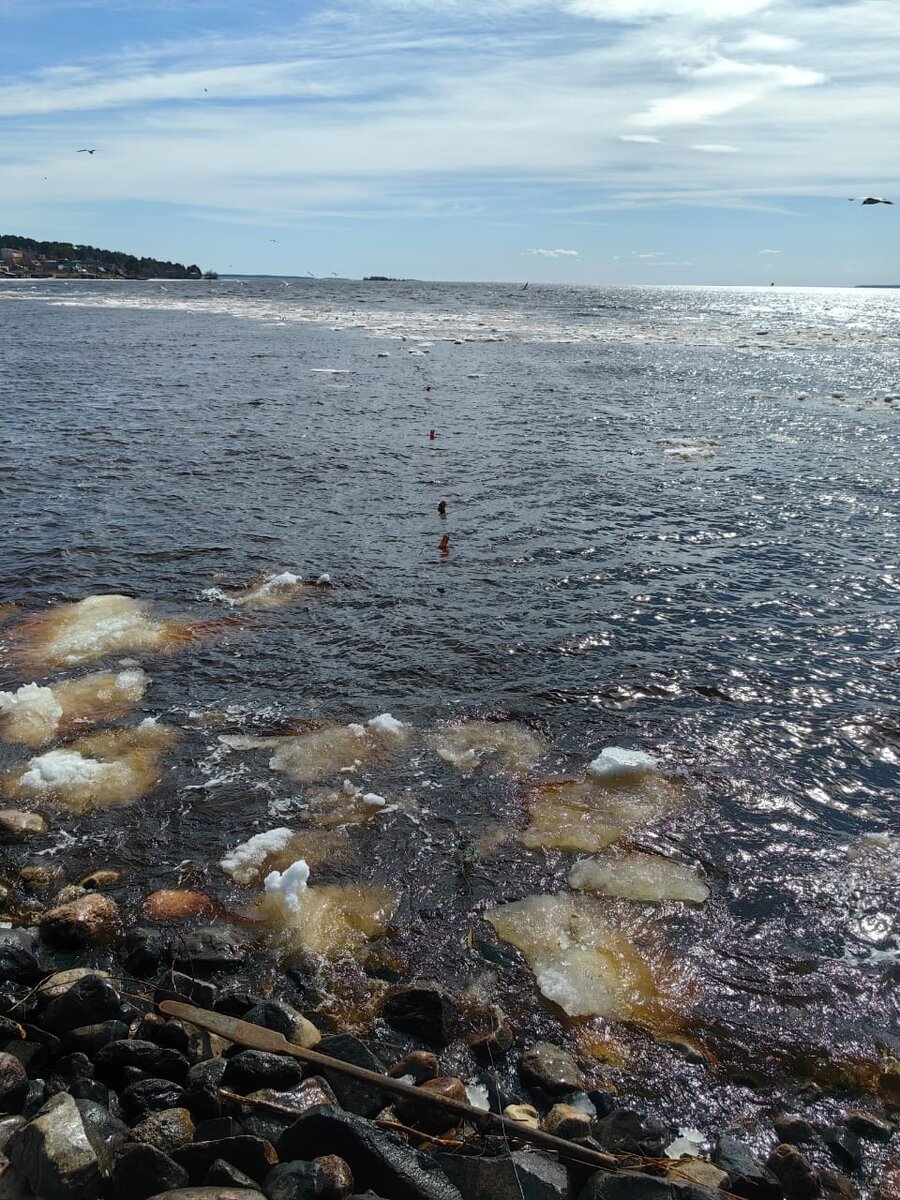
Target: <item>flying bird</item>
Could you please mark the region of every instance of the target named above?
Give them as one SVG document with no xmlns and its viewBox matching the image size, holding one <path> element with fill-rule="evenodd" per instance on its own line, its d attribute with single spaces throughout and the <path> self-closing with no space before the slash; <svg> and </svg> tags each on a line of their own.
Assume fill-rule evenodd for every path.
<svg viewBox="0 0 900 1200">
<path fill-rule="evenodd" d="M 855 202 L 859 199 L 863 206 L 879 204 L 884 204 L 893 205 L 894 202 L 888 199 L 870 196 L 863 198 L 848 198 L 850 202 Z"/>
<path fill-rule="evenodd" d="M 96 148 L 91 149 L 86 148 L 82 149 L 78 149 L 77 153 L 87 153 L 90 155 L 96 154 Z"/>
</svg>

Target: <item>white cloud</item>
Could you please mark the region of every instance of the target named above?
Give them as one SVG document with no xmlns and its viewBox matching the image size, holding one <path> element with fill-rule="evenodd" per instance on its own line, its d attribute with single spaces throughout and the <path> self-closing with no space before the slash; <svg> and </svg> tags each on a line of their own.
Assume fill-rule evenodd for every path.
<svg viewBox="0 0 900 1200">
<path fill-rule="evenodd" d="M 645 135 L 637 134 L 635 135 L 619 135 L 618 140 L 626 143 L 659 144 L 661 140 L 659 137 L 652 135 Z"/>
<path fill-rule="evenodd" d="M 737 147 L 722 143 L 701 143 L 691 145 L 690 149 L 707 153 L 719 154 L 726 153 L 734 153 L 738 152 Z"/>
<path fill-rule="evenodd" d="M 773 0 L 570 0 L 567 6 L 571 12 L 600 20 L 610 21 L 641 21 L 653 18 L 672 17 L 718 22 L 744 17 L 768 7 Z"/>
<path fill-rule="evenodd" d="M 781 250 L 777 249 L 765 248 L 759 250 L 758 253 L 762 255 L 776 255 L 781 253 Z"/>
<path fill-rule="evenodd" d="M 572 249 L 555 249 L 533 248 L 522 252 L 523 254 L 539 256 L 549 258 L 572 257 L 576 258 L 579 257 L 579 251 Z"/>
<path fill-rule="evenodd" d="M 735 41 L 729 41 L 726 48 L 729 52 L 740 53 L 777 53 L 788 52 L 798 48 L 800 43 L 795 39 L 767 33 L 751 31 L 746 33 Z"/>
<path fill-rule="evenodd" d="M 663 267 L 667 268 L 672 267 L 691 267 L 694 265 L 692 261 L 684 260 L 680 260 L 678 261 L 655 261 L 646 265 L 657 267 Z"/>
</svg>

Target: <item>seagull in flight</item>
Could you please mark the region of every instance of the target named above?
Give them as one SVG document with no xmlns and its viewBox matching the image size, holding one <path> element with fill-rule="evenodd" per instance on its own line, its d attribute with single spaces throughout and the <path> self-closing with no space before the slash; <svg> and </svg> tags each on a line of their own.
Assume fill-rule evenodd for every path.
<svg viewBox="0 0 900 1200">
<path fill-rule="evenodd" d="M 848 198 L 852 203 L 859 199 L 863 206 L 879 204 L 884 204 L 893 205 L 894 202 L 888 199 L 870 196 L 863 198 Z"/>
<path fill-rule="evenodd" d="M 89 148 L 85 148 L 83 149 L 79 149 L 76 153 L 87 153 L 90 155 L 96 154 L 96 148 L 91 149 Z"/>
</svg>

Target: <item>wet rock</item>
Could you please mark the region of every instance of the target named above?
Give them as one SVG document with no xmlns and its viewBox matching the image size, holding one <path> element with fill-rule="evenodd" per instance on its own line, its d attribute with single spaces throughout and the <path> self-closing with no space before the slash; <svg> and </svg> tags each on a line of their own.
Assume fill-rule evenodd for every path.
<svg viewBox="0 0 900 1200">
<path fill-rule="evenodd" d="M 510 1029 L 504 1024 L 499 1024 L 491 1032 L 476 1039 L 470 1043 L 470 1048 L 477 1058 L 483 1062 L 491 1064 L 508 1053 L 514 1045 L 514 1037 Z"/>
<path fill-rule="evenodd" d="M 37 946 L 36 938 L 24 929 L 0 930 L 0 981 L 33 985 L 45 972 L 36 954 Z"/>
<path fill-rule="evenodd" d="M 823 1200 L 858 1200 L 859 1194 L 855 1185 L 847 1178 L 841 1174 L 823 1169 L 819 1171 L 822 1188 L 822 1194 Z M 893 1200 L 893 1196 L 900 1195 L 900 1185 L 890 1190 L 885 1190 L 875 1200 Z M 900 1184 L 900 1171 L 895 1178 L 895 1183 Z"/>
<path fill-rule="evenodd" d="M 465 1200 L 566 1200 L 569 1192 L 567 1171 L 562 1164 L 540 1153 L 516 1151 L 511 1154 L 493 1158 L 477 1156 L 442 1154 L 439 1158 L 440 1164 Z"/>
<path fill-rule="evenodd" d="M 214 1141 L 223 1138 L 235 1136 L 241 1132 L 238 1121 L 230 1117 L 219 1117 L 198 1122 L 195 1127 L 195 1140 L 200 1141 Z"/>
<path fill-rule="evenodd" d="M 143 904 L 144 915 L 149 919 L 157 921 L 180 921 L 212 915 L 216 907 L 211 897 L 201 892 L 184 889 L 157 890 L 147 896 Z"/>
<path fill-rule="evenodd" d="M 56 883 L 60 874 L 59 868 L 48 866 L 28 866 L 22 868 L 19 873 L 19 878 L 24 889 L 32 894 L 46 891 Z"/>
<path fill-rule="evenodd" d="M 119 957 L 125 970 L 131 974 L 141 977 L 152 974 L 167 957 L 167 945 L 161 930 L 142 927 L 134 927 L 126 933 L 119 951 Z"/>
<path fill-rule="evenodd" d="M 711 1163 L 703 1159 L 687 1157 L 682 1157 L 678 1162 L 677 1167 L 670 1171 L 670 1181 L 675 1185 L 679 1186 L 687 1182 L 696 1184 L 702 1187 L 717 1190 L 727 1183 L 728 1177 L 726 1173 Z"/>
<path fill-rule="evenodd" d="M 186 1108 L 172 1108 L 151 1114 L 132 1128 L 130 1135 L 132 1141 L 151 1145 L 164 1153 L 169 1154 L 192 1141 L 195 1134 L 195 1126 L 190 1113 Z"/>
<path fill-rule="evenodd" d="M 623 1171 L 621 1172 L 598 1172 L 591 1177 L 578 1196 L 578 1200 L 673 1200 L 672 1187 L 667 1180 L 639 1172 Z"/>
<path fill-rule="evenodd" d="M 354 1179 L 351 1169 L 344 1159 L 332 1154 L 316 1158 L 313 1162 L 321 1168 L 325 1179 L 325 1186 L 322 1194 L 323 1200 L 345 1200 L 354 1191 Z"/>
<path fill-rule="evenodd" d="M 820 1194 L 820 1182 L 819 1173 L 801 1153 L 794 1146 L 787 1144 L 780 1144 L 772 1151 L 765 1164 L 781 1183 L 788 1200 L 810 1200 Z"/>
<path fill-rule="evenodd" d="M 108 1087 L 99 1081 L 92 1079 L 80 1079 L 72 1082 L 68 1087 L 68 1092 L 76 1099 L 89 1100 L 105 1107 L 110 1104 L 110 1093 Z"/>
<path fill-rule="evenodd" d="M 290 1161 L 277 1166 L 268 1174 L 263 1183 L 263 1190 L 268 1200 L 318 1200 L 324 1195 L 326 1179 L 322 1168 L 314 1162 Z"/>
<path fill-rule="evenodd" d="M 381 1015 L 389 1025 L 429 1044 L 442 1047 L 448 1045 L 453 1036 L 457 1022 L 457 1014 L 452 1002 L 446 991 L 436 983 L 424 982 L 404 987 L 392 988 L 383 1001 Z"/>
<path fill-rule="evenodd" d="M 188 1060 L 176 1050 L 158 1045 L 153 1042 L 136 1039 L 126 1039 L 111 1042 L 101 1048 L 95 1055 L 95 1063 L 98 1068 L 134 1067 L 146 1075 L 161 1079 L 167 1079 L 180 1084 L 186 1080 L 189 1067 Z"/>
<path fill-rule="evenodd" d="M 18 1022 L 9 1017 L 4 1017 L 0 1016 L 0 1041 L 4 1044 L 10 1041 L 19 1040 L 24 1040 L 26 1037 L 26 1029 Z"/>
<path fill-rule="evenodd" d="M 77 1052 L 59 1057 L 54 1065 L 53 1073 L 48 1081 L 51 1092 L 68 1090 L 68 1086 L 74 1082 L 93 1078 L 94 1070 L 91 1060 L 84 1053 Z"/>
<path fill-rule="evenodd" d="M 0 1153 L 4 1150 L 7 1143 L 11 1136 L 18 1129 L 25 1125 L 26 1119 L 21 1116 L 7 1116 L 0 1119 Z"/>
<path fill-rule="evenodd" d="M 585 1085 L 585 1078 L 571 1054 L 561 1048 L 550 1043 L 540 1043 L 526 1050 L 519 1065 L 519 1072 L 526 1083 L 538 1085 L 551 1095 L 564 1092 L 583 1089 Z"/>
<path fill-rule="evenodd" d="M 86 1133 L 100 1164 L 101 1173 L 108 1174 L 112 1167 L 113 1155 L 118 1146 L 127 1140 L 129 1128 L 120 1120 L 111 1114 L 106 1107 L 88 1099 L 78 1099 L 76 1103 Z"/>
<path fill-rule="evenodd" d="M 318 1045 L 321 1040 L 321 1035 L 318 1029 L 298 1011 L 287 1003 L 268 1000 L 255 1005 L 242 1017 L 246 1021 L 283 1034 L 288 1041 L 304 1048 L 312 1048 Z"/>
<path fill-rule="evenodd" d="M 287 1057 L 254 1050 L 245 1050 L 228 1060 L 222 1078 L 222 1086 L 244 1095 L 263 1088 L 286 1090 L 297 1086 L 303 1078 L 303 1069 L 297 1061 Z"/>
<path fill-rule="evenodd" d="M 818 1136 L 811 1123 L 802 1117 L 789 1114 L 780 1114 L 773 1118 L 772 1124 L 781 1142 L 792 1145 L 810 1143 L 818 1140 Z"/>
<path fill-rule="evenodd" d="M 212 1119 L 222 1116 L 222 1101 L 218 1093 L 227 1064 L 224 1059 L 217 1058 L 196 1064 L 189 1070 L 185 1093 L 184 1106 L 190 1110 L 195 1121 Z"/>
<path fill-rule="evenodd" d="M 888 1142 L 897 1128 L 893 1123 L 869 1111 L 856 1109 L 847 1113 L 843 1123 L 855 1134 L 860 1138 L 882 1142 Z"/>
<path fill-rule="evenodd" d="M 19 842 L 46 832 L 48 827 L 47 822 L 38 814 L 15 809 L 1 809 L 0 814 L 0 841 Z"/>
<path fill-rule="evenodd" d="M 823 1141 L 837 1165 L 851 1171 L 857 1171 L 861 1169 L 863 1164 L 863 1157 L 862 1148 L 859 1137 L 852 1130 L 845 1126 L 825 1126 L 820 1129 L 820 1134 Z"/>
<path fill-rule="evenodd" d="M 285 1092 L 281 1092 L 269 1089 L 260 1090 L 250 1094 L 248 1099 L 277 1105 L 279 1109 L 286 1109 L 290 1114 L 289 1123 L 315 1107 L 335 1105 L 337 1101 L 333 1091 L 325 1079 L 318 1077 L 311 1077 L 303 1082 L 298 1088 Z"/>
<path fill-rule="evenodd" d="M 194 1004 L 203 1008 L 213 1008 L 219 996 L 219 990 L 213 983 L 173 970 L 166 973 L 156 989 L 154 998 L 157 1005 L 164 1000 L 175 1000 Z"/>
<path fill-rule="evenodd" d="M 651 1119 L 643 1120 L 636 1111 L 617 1107 L 606 1117 L 593 1123 L 594 1136 L 601 1147 L 606 1150 L 621 1153 L 635 1153 L 652 1157 L 660 1157 L 667 1139 L 665 1129 Z"/>
<path fill-rule="evenodd" d="M 107 971 L 94 968 L 83 967 L 64 970 L 53 973 L 43 980 L 37 990 L 38 997 L 45 1003 L 62 995 L 78 983 L 90 976 L 95 976 L 110 983 L 113 988 L 118 986 Z"/>
<path fill-rule="evenodd" d="M 439 1134 L 460 1123 L 461 1117 L 438 1105 L 427 1103 L 426 1094 L 453 1100 L 465 1104 L 469 1102 L 465 1086 L 457 1077 L 440 1076 L 421 1085 L 421 1097 L 398 1096 L 393 1103 L 401 1121 L 429 1133 Z"/>
<path fill-rule="evenodd" d="M 17 1112 L 25 1096 L 28 1083 L 26 1070 L 18 1059 L 9 1053 L 0 1052 L 0 1113 L 13 1113 Z"/>
<path fill-rule="evenodd" d="M 100 1171 L 98 1158 L 88 1138 L 77 1104 L 70 1096 L 60 1094 L 49 1101 L 37 1116 L 12 1136 L 6 1147 L 7 1157 L 37 1195 L 48 1200 L 94 1200 L 100 1188 Z"/>
<path fill-rule="evenodd" d="M 99 893 L 91 893 L 67 903 L 62 904 L 44 913 L 39 920 L 39 929 L 42 939 L 49 944 L 63 948 L 78 949 L 91 942 L 111 938 L 117 931 L 119 923 L 118 907 L 110 897 Z"/>
<path fill-rule="evenodd" d="M 179 936 L 171 945 L 172 955 L 177 966 L 188 969 L 190 973 L 204 973 L 238 967 L 244 960 L 244 950 L 234 932 L 225 926 L 200 926 Z"/>
<path fill-rule="evenodd" d="M 235 1188 L 243 1188 L 256 1191 L 256 1182 L 243 1172 L 223 1159 L 217 1159 L 212 1163 L 203 1180 L 203 1187 L 211 1187 L 216 1185 Z"/>
<path fill-rule="evenodd" d="M 508 1119 L 517 1122 L 537 1130 L 540 1126 L 540 1117 L 537 1109 L 527 1104 L 513 1104 L 505 1107 L 502 1111 L 502 1115 Z"/>
<path fill-rule="evenodd" d="M 41 1027 L 58 1036 L 62 1036 L 89 1023 L 101 1023 L 107 1020 L 119 1020 L 126 1024 L 130 1019 L 133 1010 L 124 1005 L 118 994 L 108 981 L 95 974 L 88 974 L 73 984 L 61 995 L 50 1001 L 41 1017 Z"/>
<path fill-rule="evenodd" d="M 267 1200 L 261 1191 L 250 1191 L 226 1186 L 196 1187 L 179 1188 L 160 1193 L 148 1198 L 148 1200 Z"/>
<path fill-rule="evenodd" d="M 730 1135 L 724 1134 L 717 1139 L 713 1160 L 729 1177 L 728 1190 L 746 1200 L 781 1200 L 782 1190 L 778 1179 L 756 1159 L 748 1147 Z"/>
<path fill-rule="evenodd" d="M 248 1135 L 239 1135 L 207 1142 L 196 1142 L 182 1147 L 173 1153 L 174 1160 L 185 1167 L 191 1179 L 197 1181 L 202 1180 L 214 1161 L 222 1158 L 258 1182 L 262 1181 L 277 1163 L 278 1159 L 274 1146 L 266 1140 Z"/>
<path fill-rule="evenodd" d="M 86 891 L 97 890 L 103 890 L 113 886 L 121 880 L 123 875 L 122 871 L 115 869 L 98 869 L 82 878 L 77 885 Z"/>
<path fill-rule="evenodd" d="M 396 1079 L 406 1076 L 411 1076 L 416 1084 L 420 1084 L 436 1077 L 439 1072 L 439 1063 L 436 1055 L 430 1052 L 422 1050 L 416 1050 L 406 1055 L 391 1066 L 387 1072 L 389 1076 Z"/>
<path fill-rule="evenodd" d="M 116 1154 L 112 1175 L 112 1200 L 146 1200 L 149 1196 L 175 1188 L 183 1187 L 188 1181 L 188 1173 L 169 1157 L 151 1145 L 130 1143 L 123 1146 Z"/>
<path fill-rule="evenodd" d="M 559 1103 L 553 1106 L 545 1118 L 543 1124 L 544 1131 L 555 1136 L 569 1140 L 579 1140 L 592 1136 L 592 1125 L 591 1118 L 583 1111 L 569 1104 Z"/>
<path fill-rule="evenodd" d="M 186 1090 L 170 1080 L 151 1078 L 140 1080 L 123 1089 L 119 1097 L 124 1117 L 133 1123 L 140 1122 L 152 1113 L 166 1109 L 188 1107 Z"/>
<path fill-rule="evenodd" d="M 45 1080 L 37 1078 L 29 1081 L 25 1096 L 21 1108 L 21 1114 L 29 1120 L 38 1114 L 49 1098 L 49 1094 Z"/>
<path fill-rule="evenodd" d="M 60 1048 L 65 1053 L 79 1052 L 91 1057 L 108 1043 L 124 1039 L 128 1032 L 128 1025 L 115 1019 L 98 1023 L 75 1028 L 64 1036 Z"/>
<path fill-rule="evenodd" d="M 384 1093 L 373 1086 L 333 1071 L 324 1070 L 323 1074 L 342 1107 L 359 1115 L 369 1117 L 376 1115 L 385 1104 Z M 345 1062 L 379 1074 L 384 1074 L 384 1067 L 366 1045 L 357 1038 L 347 1034 L 338 1034 L 323 1038 L 316 1047 L 317 1051 Z"/>
<path fill-rule="evenodd" d="M 367 1185 L 392 1200 L 461 1200 L 460 1192 L 432 1158 L 417 1151 L 356 1115 L 333 1109 L 317 1109 L 300 1119 L 283 1134 L 278 1146 L 279 1155 L 284 1162 L 336 1153 L 347 1162 L 358 1185 Z"/>
</svg>

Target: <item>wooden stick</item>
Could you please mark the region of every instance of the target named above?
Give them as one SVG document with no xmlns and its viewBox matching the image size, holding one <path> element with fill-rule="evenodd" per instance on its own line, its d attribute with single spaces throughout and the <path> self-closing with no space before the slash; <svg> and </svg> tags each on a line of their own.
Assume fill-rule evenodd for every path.
<svg viewBox="0 0 900 1200">
<path fill-rule="evenodd" d="M 232 1042 L 260 1051 L 291 1056 L 319 1068 L 336 1072 L 366 1083 L 381 1091 L 412 1098 L 425 1104 L 437 1106 L 468 1120 L 480 1130 L 495 1130 L 514 1140 L 528 1142 L 565 1157 L 599 1169 L 614 1170 L 620 1166 L 615 1157 L 552 1135 L 502 1116 L 426 1090 L 291 1043 L 280 1033 L 227 1015 L 213 1012 L 175 1001 L 165 1000 L 158 1006 L 165 1015 L 187 1022 Z"/>
</svg>

